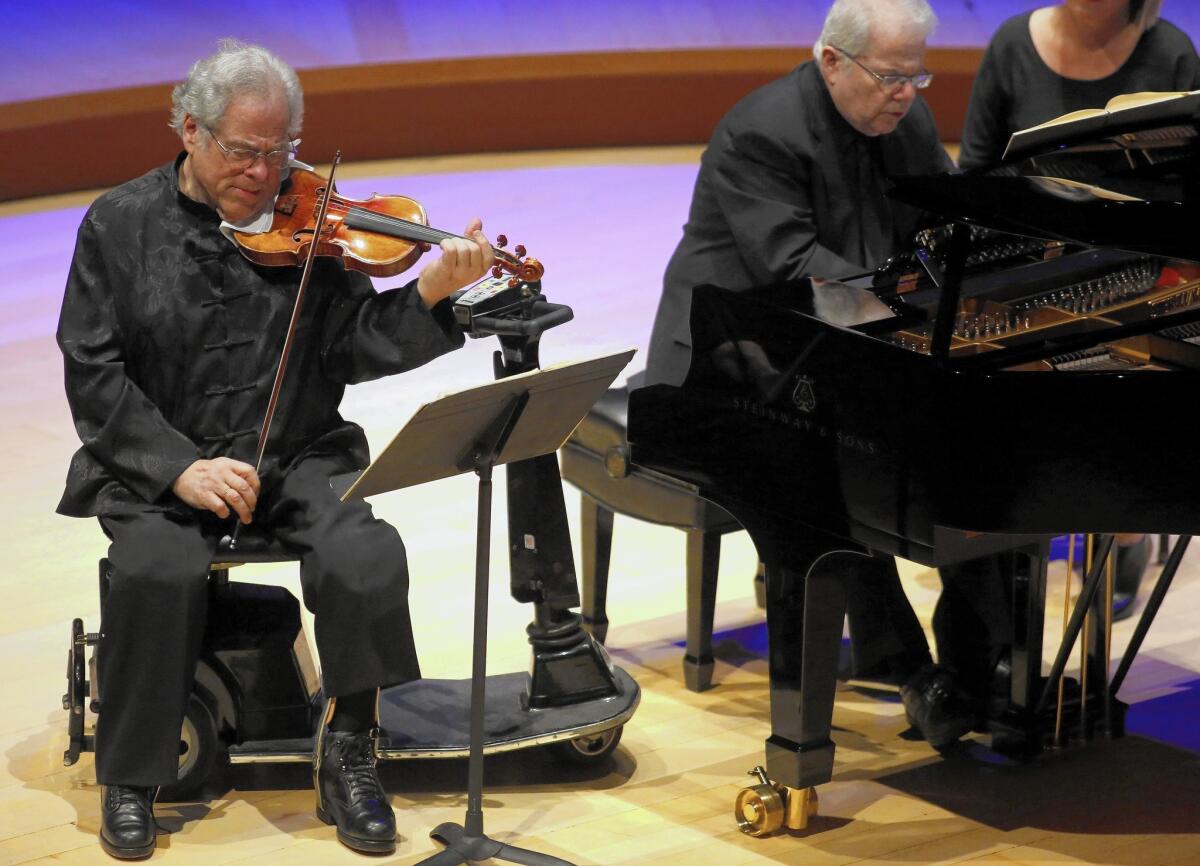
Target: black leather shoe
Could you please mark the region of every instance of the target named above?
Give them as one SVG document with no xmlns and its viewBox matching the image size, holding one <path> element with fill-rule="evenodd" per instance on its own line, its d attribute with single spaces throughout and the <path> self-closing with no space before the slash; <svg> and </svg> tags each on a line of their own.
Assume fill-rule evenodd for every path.
<svg viewBox="0 0 1200 866">
<path fill-rule="evenodd" d="M 137 859 L 147 857 L 153 853 L 156 843 L 156 826 L 153 815 L 153 801 L 156 789 L 117 785 L 102 786 L 102 797 L 100 842 L 104 851 L 115 858 L 124 859 Z"/>
<path fill-rule="evenodd" d="M 926 665 L 899 688 L 908 723 L 920 732 L 933 748 L 940 750 L 948 746 L 973 729 L 975 722 L 975 714 L 971 709 L 970 703 L 958 688 L 950 671 L 935 665 Z"/>
<path fill-rule="evenodd" d="M 370 733 L 341 733 L 325 729 L 313 764 L 318 804 L 316 814 L 324 823 L 336 825 L 338 839 L 352 849 L 365 853 L 390 854 L 395 850 L 396 827 L 394 814 L 377 773 L 374 740 Z"/>
<path fill-rule="evenodd" d="M 1142 540 L 1130 546 L 1118 546 L 1114 572 L 1113 621 L 1128 619 L 1134 612 L 1134 604 L 1146 566 L 1149 560 L 1150 542 L 1149 536 L 1143 536 Z"/>
</svg>

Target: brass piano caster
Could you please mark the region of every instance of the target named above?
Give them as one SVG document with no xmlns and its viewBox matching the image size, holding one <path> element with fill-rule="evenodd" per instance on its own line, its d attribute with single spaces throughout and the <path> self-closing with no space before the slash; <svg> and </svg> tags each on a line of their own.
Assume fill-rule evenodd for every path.
<svg viewBox="0 0 1200 866">
<path fill-rule="evenodd" d="M 759 837 L 775 832 L 783 826 L 786 810 L 783 792 L 771 783 L 762 767 L 755 767 L 749 774 L 758 776 L 761 783 L 741 790 L 737 795 L 734 806 L 734 816 L 740 830 L 748 835 Z"/>
<path fill-rule="evenodd" d="M 766 836 L 785 826 L 789 829 L 800 830 L 806 829 L 809 819 L 818 813 L 818 796 L 815 788 L 795 789 L 771 781 L 763 767 L 757 766 L 747 774 L 758 777 L 760 783 L 741 790 L 735 799 L 734 816 L 740 830 L 749 835 L 757 837 Z"/>
</svg>

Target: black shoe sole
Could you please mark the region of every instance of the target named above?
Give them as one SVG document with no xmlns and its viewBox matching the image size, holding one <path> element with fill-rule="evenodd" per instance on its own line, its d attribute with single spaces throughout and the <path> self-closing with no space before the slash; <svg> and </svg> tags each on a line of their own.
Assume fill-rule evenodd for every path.
<svg viewBox="0 0 1200 866">
<path fill-rule="evenodd" d="M 144 846 L 130 847 L 121 847 L 112 843 L 101 834 L 99 840 L 102 848 L 106 853 L 115 858 L 125 860 L 143 859 L 152 855 L 156 847 L 156 839 Z"/>
<path fill-rule="evenodd" d="M 377 854 L 389 854 L 394 853 L 396 846 L 395 838 L 388 840 L 366 840 L 345 834 L 338 826 L 337 831 L 337 838 L 344 845 L 360 853 Z M 323 809 L 318 807 L 315 812 L 319 820 L 328 825 L 336 826 L 336 822 L 330 814 Z"/>
</svg>

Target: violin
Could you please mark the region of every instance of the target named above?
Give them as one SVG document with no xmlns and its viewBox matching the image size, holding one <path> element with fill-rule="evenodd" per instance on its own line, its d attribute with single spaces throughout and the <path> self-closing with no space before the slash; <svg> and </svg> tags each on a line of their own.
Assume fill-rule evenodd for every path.
<svg viewBox="0 0 1200 866">
<path fill-rule="evenodd" d="M 233 232 L 235 240 L 245 258 L 264 266 L 303 266 L 313 242 L 319 212 L 328 195 L 328 204 L 314 255 L 338 257 L 347 269 L 359 270 L 373 277 L 390 277 L 409 269 L 430 246 L 461 235 L 430 227 L 423 206 L 412 198 L 398 195 L 374 195 L 363 201 L 342 196 L 330 182 L 313 171 L 294 168 L 275 202 L 272 229 L 262 233 Z M 518 245 L 512 254 L 502 248 L 508 244 L 504 235 L 497 235 L 493 250 L 496 262 L 491 273 L 496 278 L 508 272 L 514 281 L 537 282 L 545 270 L 539 261 L 526 255 L 525 247 Z"/>
</svg>

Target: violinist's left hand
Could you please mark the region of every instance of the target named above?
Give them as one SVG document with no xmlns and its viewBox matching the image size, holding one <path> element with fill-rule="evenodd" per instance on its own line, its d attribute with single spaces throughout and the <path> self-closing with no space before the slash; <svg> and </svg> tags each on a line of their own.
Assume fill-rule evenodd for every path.
<svg viewBox="0 0 1200 866">
<path fill-rule="evenodd" d="M 422 269 L 418 279 L 417 289 L 425 303 L 430 308 L 455 291 L 479 280 L 494 263 L 492 247 L 482 231 L 482 221 L 475 217 L 468 225 L 462 238 L 450 238 L 440 242 L 441 256 Z"/>
</svg>

